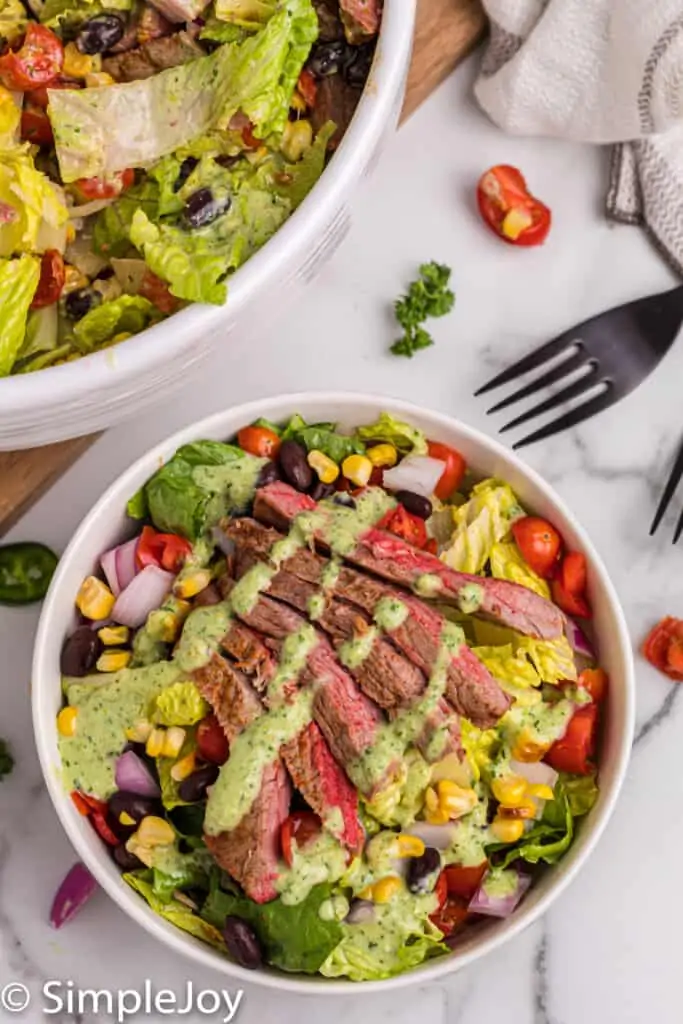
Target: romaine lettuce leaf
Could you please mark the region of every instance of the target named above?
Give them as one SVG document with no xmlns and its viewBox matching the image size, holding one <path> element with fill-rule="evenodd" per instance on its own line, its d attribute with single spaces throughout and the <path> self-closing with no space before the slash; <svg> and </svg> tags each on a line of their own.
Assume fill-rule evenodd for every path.
<svg viewBox="0 0 683 1024">
<path fill-rule="evenodd" d="M 93 308 L 73 326 L 73 335 L 78 348 L 85 353 L 93 351 L 100 345 L 109 341 L 118 334 L 134 334 L 142 330 L 152 322 L 160 317 L 160 313 L 152 303 L 140 296 L 121 295 L 120 297 Z"/>
<path fill-rule="evenodd" d="M 26 29 L 28 22 L 27 12 L 20 0 L 0 0 L 0 43 L 4 42 L 11 45 L 21 39 Z"/>
<path fill-rule="evenodd" d="M 155 893 L 152 880 L 153 876 L 151 871 L 140 871 L 122 874 L 123 880 L 143 897 L 154 912 L 177 927 L 202 940 L 224 953 L 225 944 L 221 933 L 217 927 L 204 920 L 197 914 L 183 904 L 171 898 L 167 900 L 163 899 Z"/>
<path fill-rule="evenodd" d="M 41 7 L 39 15 L 40 21 L 48 27 L 57 30 L 59 35 L 66 39 L 73 38 L 83 21 L 109 10 L 130 10 L 133 6 L 133 0 L 45 0 Z"/>
<path fill-rule="evenodd" d="M 348 455 L 356 453 L 361 454 L 365 452 L 365 447 L 357 438 L 337 432 L 336 424 L 330 423 L 306 424 L 302 417 L 293 417 L 283 433 L 283 440 L 293 439 L 305 447 L 307 451 L 316 450 L 321 451 L 339 465 Z"/>
<path fill-rule="evenodd" d="M 0 377 L 9 375 L 25 339 L 26 325 L 29 307 L 38 284 L 40 273 L 40 259 L 27 255 L 23 255 L 16 259 L 0 259 Z"/>
<path fill-rule="evenodd" d="M 20 139 L 20 124 L 23 94 L 9 91 L 0 85 L 0 153 L 17 147 Z M 2 201 L 0 202 L 0 213 L 3 209 Z M 5 211 L 5 218 L 9 212 Z M 4 222 L 3 218 L 0 223 Z"/>
<path fill-rule="evenodd" d="M 579 817 L 589 812 L 595 803 L 599 794 L 595 774 L 580 776 L 571 775 L 562 773 L 560 780 L 568 801 L 570 809 L 574 817 Z"/>
<path fill-rule="evenodd" d="M 277 0 L 216 0 L 215 7 L 216 18 L 253 31 L 260 28 L 274 15 L 278 5 Z"/>
<path fill-rule="evenodd" d="M 188 853 L 181 853 L 176 846 L 155 848 L 153 856 L 153 889 L 156 896 L 165 901 L 169 900 L 175 891 L 193 887 L 209 889 L 209 878 L 213 861 L 206 847 L 201 847 Z"/>
<path fill-rule="evenodd" d="M 571 844 L 574 836 L 574 816 L 570 807 L 566 791 L 562 781 L 558 780 L 554 788 L 555 798 L 545 804 L 542 818 L 513 846 L 502 844 L 493 844 L 487 847 L 487 855 L 494 858 L 496 868 L 505 869 L 516 860 L 521 859 L 533 864 L 542 861 L 546 863 L 553 864 L 560 860 Z M 502 854 L 500 861 L 496 854 Z"/>
<path fill-rule="evenodd" d="M 572 649 L 566 637 L 562 636 L 555 640 L 550 641 L 536 640 L 529 637 L 517 636 L 515 643 L 515 650 L 518 655 L 525 655 L 535 667 L 542 681 L 548 683 L 556 683 L 562 680 L 576 681 L 578 677 L 577 670 Z"/>
<path fill-rule="evenodd" d="M 156 181 L 149 178 L 127 190 L 117 201 L 104 209 L 97 215 L 93 235 L 93 246 L 96 252 L 105 257 L 123 257 L 131 247 L 130 236 L 130 226 L 136 210 L 141 209 L 152 221 L 157 219 L 159 207 L 159 187 Z"/>
<path fill-rule="evenodd" d="M 493 544 L 490 551 L 490 559 L 491 575 L 496 578 L 508 580 L 532 590 L 546 599 L 550 599 L 550 589 L 546 581 L 539 576 L 526 564 L 515 542 L 501 542 Z"/>
<path fill-rule="evenodd" d="M 319 130 L 313 143 L 305 152 L 301 159 L 296 164 L 286 164 L 283 173 L 278 176 L 275 187 L 279 194 L 290 201 L 294 210 L 300 205 L 315 185 L 322 174 L 325 167 L 325 162 L 328 143 L 336 131 L 336 126 L 333 121 L 328 121 Z"/>
<path fill-rule="evenodd" d="M 29 147 L 22 144 L 0 154 L 0 208 L 6 209 L 0 233 L 0 257 L 8 257 L 21 252 L 41 252 L 48 248 L 55 248 L 63 253 L 66 243 L 66 229 L 68 214 L 60 189 L 44 174 L 36 169 Z"/>
<path fill-rule="evenodd" d="M 183 681 L 175 683 L 158 695 L 153 715 L 153 721 L 166 726 L 187 726 L 196 724 L 208 713 L 209 707 L 193 681 Z"/>
<path fill-rule="evenodd" d="M 375 423 L 357 428 L 357 435 L 363 442 L 385 442 L 393 444 L 400 453 L 407 454 L 427 455 L 427 440 L 423 432 L 417 428 L 396 419 L 387 412 L 382 412 Z"/>
<path fill-rule="evenodd" d="M 502 689 L 516 700 L 519 705 L 530 706 L 541 701 L 541 695 L 538 690 L 542 681 L 533 664 L 521 653 L 517 653 L 511 643 L 506 645 L 489 647 L 473 647 L 472 651 L 500 684 Z"/>
<path fill-rule="evenodd" d="M 204 26 L 201 30 L 199 36 L 200 40 L 207 40 L 221 44 L 233 42 L 242 42 L 248 33 L 248 30 L 235 24 L 219 20 L 215 15 L 209 15 Z"/>
<path fill-rule="evenodd" d="M 468 501 L 453 510 L 455 529 L 452 543 L 441 555 L 441 559 L 453 569 L 474 574 L 480 574 L 489 560 L 494 545 L 505 539 L 514 520 L 525 514 L 509 484 L 493 479 L 487 479 L 475 485 Z"/>
</svg>

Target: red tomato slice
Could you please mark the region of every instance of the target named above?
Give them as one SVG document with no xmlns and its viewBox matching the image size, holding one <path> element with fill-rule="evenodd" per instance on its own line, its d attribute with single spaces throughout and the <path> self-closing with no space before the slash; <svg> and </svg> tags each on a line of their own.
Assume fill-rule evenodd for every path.
<svg viewBox="0 0 683 1024">
<path fill-rule="evenodd" d="M 485 859 L 481 864 L 469 867 L 458 865 L 451 865 L 445 868 L 445 872 L 448 894 L 469 901 L 478 889 L 482 879 L 488 868 L 488 863 Z"/>
<path fill-rule="evenodd" d="M 83 201 L 114 198 L 118 197 L 123 191 L 134 183 L 135 173 L 133 169 L 127 169 L 122 171 L 116 172 L 106 178 L 100 177 L 94 177 L 79 179 L 73 182 L 71 186 Z"/>
<path fill-rule="evenodd" d="M 281 443 L 280 437 L 273 431 L 265 427 L 252 425 L 242 428 L 238 433 L 237 437 L 239 446 L 245 451 L 257 457 L 273 459 L 277 456 Z"/>
<path fill-rule="evenodd" d="M 246 148 L 251 150 L 258 149 L 262 142 L 263 141 L 254 135 L 252 123 L 248 123 L 242 130 L 241 134 L 243 142 Z"/>
<path fill-rule="evenodd" d="M 221 765 L 227 760 L 229 752 L 228 741 L 215 715 L 210 714 L 201 721 L 197 728 L 197 752 L 202 759 L 208 762 Z"/>
<path fill-rule="evenodd" d="M 297 88 L 309 108 L 313 108 L 315 104 L 317 93 L 317 83 L 312 73 L 307 69 L 303 69 L 298 80 Z"/>
<path fill-rule="evenodd" d="M 480 213 L 485 222 L 498 237 L 510 244 L 521 246 L 535 246 L 545 241 L 551 226 L 551 212 L 548 207 L 529 193 L 525 180 L 518 169 L 507 165 L 498 165 L 485 172 L 480 179 L 477 188 L 477 201 Z M 513 229 L 508 220 L 506 227 L 506 217 L 513 212 L 523 220 Z"/>
<path fill-rule="evenodd" d="M 549 576 L 556 564 L 562 543 L 560 535 L 548 521 L 537 517 L 526 516 L 515 521 L 512 526 L 512 534 L 523 558 L 533 571 L 543 577 Z"/>
<path fill-rule="evenodd" d="M 424 547 L 425 551 L 433 555 L 437 555 L 438 551 L 438 544 L 436 538 L 428 538 L 427 542 Z"/>
<path fill-rule="evenodd" d="M 564 557 L 561 567 L 560 574 L 560 578 L 563 588 L 569 593 L 573 595 L 583 595 L 586 589 L 587 581 L 587 566 L 585 556 L 578 552 L 568 552 Z"/>
<path fill-rule="evenodd" d="M 136 550 L 136 561 L 140 569 L 150 564 L 159 566 L 170 572 L 178 572 L 187 557 L 191 554 L 192 546 L 186 539 L 174 534 L 159 533 L 149 526 L 144 526 Z"/>
<path fill-rule="evenodd" d="M 107 803 L 81 791 L 73 790 L 70 795 L 73 802 L 80 814 L 87 817 L 93 812 L 97 812 L 103 815 L 107 813 Z"/>
<path fill-rule="evenodd" d="M 594 702 L 598 704 L 602 702 L 606 697 L 609 679 L 607 673 L 601 668 L 595 669 L 586 669 L 579 675 L 578 682 L 579 686 L 587 690 Z"/>
<path fill-rule="evenodd" d="M 445 903 L 448 896 L 448 888 L 445 870 L 442 870 L 439 875 L 435 884 L 433 892 L 437 899 L 437 911 L 442 908 Z"/>
<path fill-rule="evenodd" d="M 683 620 L 668 616 L 660 621 L 650 632 L 643 644 L 642 651 L 647 660 L 656 668 L 675 681 L 683 681 Z"/>
<path fill-rule="evenodd" d="M 91 822 L 95 830 L 107 845 L 114 846 L 119 846 L 119 839 L 110 827 L 103 812 L 99 811 L 93 811 L 90 817 Z"/>
<path fill-rule="evenodd" d="M 21 113 L 21 139 L 34 145 L 43 146 L 49 146 L 53 144 L 54 140 L 50 121 L 46 113 L 38 107 L 27 103 Z"/>
<path fill-rule="evenodd" d="M 64 53 L 61 41 L 54 33 L 44 26 L 30 21 L 20 50 L 10 51 L 0 58 L 0 84 L 12 91 L 28 91 L 50 84 L 57 76 L 63 67 Z"/>
<path fill-rule="evenodd" d="M 589 774 L 594 770 L 594 766 L 590 760 L 595 750 L 599 712 L 597 704 L 590 704 L 576 710 L 569 722 L 565 735 L 552 745 L 543 760 L 557 770 L 575 774 Z"/>
<path fill-rule="evenodd" d="M 424 548 L 428 540 L 425 521 L 420 518 L 409 513 L 401 504 L 386 514 L 377 524 L 378 528 L 386 530 L 400 537 L 417 548 Z"/>
<path fill-rule="evenodd" d="M 449 498 L 458 488 L 466 471 L 467 465 L 462 455 L 456 450 L 444 444 L 428 440 L 428 452 L 429 456 L 445 463 L 445 469 L 435 488 L 436 497 L 443 501 Z"/>
<path fill-rule="evenodd" d="M 430 915 L 430 920 L 443 934 L 446 939 L 463 925 L 469 916 L 467 903 L 459 898 L 454 896 L 449 896 L 442 907 Z"/>
<path fill-rule="evenodd" d="M 160 566 L 162 551 L 162 547 L 158 541 L 159 533 L 152 527 L 147 525 L 143 527 L 136 549 L 135 556 L 137 565 L 141 569 L 148 565 L 153 565 Z"/>
<path fill-rule="evenodd" d="M 171 294 L 168 284 L 150 270 L 146 269 L 140 284 L 139 293 L 142 297 L 146 298 L 164 314 L 169 315 L 176 311 L 180 303 L 179 299 Z"/>
<path fill-rule="evenodd" d="M 301 848 L 316 838 L 322 830 L 322 824 L 320 818 L 315 813 L 308 811 L 295 811 L 286 818 L 280 829 L 280 839 L 283 858 L 289 867 L 293 865 L 293 841 L 296 841 L 297 847 Z"/>
<path fill-rule="evenodd" d="M 557 606 L 566 613 L 572 616 L 580 618 L 592 618 L 592 611 L 585 597 L 579 594 L 573 594 L 567 591 L 563 585 L 560 579 L 556 579 L 551 582 L 551 589 L 553 600 Z"/>
<path fill-rule="evenodd" d="M 56 250 L 45 250 L 42 256 L 39 282 L 31 303 L 31 309 L 36 309 L 52 305 L 59 299 L 65 280 L 65 265 L 62 255 Z"/>
</svg>

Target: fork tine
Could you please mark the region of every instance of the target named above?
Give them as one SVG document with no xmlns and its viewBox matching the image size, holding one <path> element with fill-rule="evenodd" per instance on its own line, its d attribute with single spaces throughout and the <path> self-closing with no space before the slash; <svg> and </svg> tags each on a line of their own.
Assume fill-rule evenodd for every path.
<svg viewBox="0 0 683 1024">
<path fill-rule="evenodd" d="M 530 353 L 497 375 L 473 394 L 476 397 L 513 380 L 519 376 L 538 368 L 546 362 L 560 354 L 572 343 L 572 336 L 576 329 L 572 332 L 566 332 Z"/>
<path fill-rule="evenodd" d="M 683 444 L 682 444 L 671 472 L 661 499 L 657 509 L 649 532 L 651 536 L 655 533 L 668 507 L 683 474 Z M 683 520 L 678 523 L 674 544 L 683 528 Z"/>
<path fill-rule="evenodd" d="M 586 363 L 586 354 L 580 349 L 573 355 L 554 368 L 499 402 L 488 410 L 487 414 L 495 413 L 523 399 L 536 392 L 561 380 Z"/>
<path fill-rule="evenodd" d="M 680 537 L 683 532 L 683 513 L 681 513 L 674 533 L 673 542 L 675 544 L 677 543 Z"/>
<path fill-rule="evenodd" d="M 512 447 L 516 450 L 546 438 L 578 424 L 596 414 L 606 409 L 617 400 L 610 382 L 605 382 L 608 386 L 602 392 L 568 412 L 562 416 L 515 443 Z"/>
<path fill-rule="evenodd" d="M 595 379 L 599 373 L 599 367 L 597 363 L 593 362 L 589 373 L 585 374 L 577 381 L 552 395 L 539 405 L 521 414 L 511 421 L 500 428 L 500 433 L 504 433 L 525 422 L 555 408 L 564 402 L 580 396 L 599 382 Z"/>
</svg>

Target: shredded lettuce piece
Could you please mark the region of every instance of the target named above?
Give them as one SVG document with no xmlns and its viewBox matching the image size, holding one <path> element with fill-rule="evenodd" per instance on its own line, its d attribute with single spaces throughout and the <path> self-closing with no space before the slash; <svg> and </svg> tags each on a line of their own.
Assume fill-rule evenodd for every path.
<svg viewBox="0 0 683 1024">
<path fill-rule="evenodd" d="M 548 683 L 556 683 L 562 680 L 576 681 L 578 677 L 577 669 L 572 649 L 566 637 L 562 636 L 555 640 L 549 641 L 537 640 L 527 637 L 519 637 L 515 642 L 516 653 L 526 655 L 536 669 L 542 681 Z"/>
<path fill-rule="evenodd" d="M 27 12 L 20 0 L 0 0 L 0 40 L 12 45 L 20 40 L 24 35 L 28 22 Z"/>
<path fill-rule="evenodd" d="M 310 192 L 322 174 L 325 167 L 325 162 L 328 143 L 336 131 L 336 126 L 334 122 L 328 121 L 319 130 L 313 143 L 306 151 L 300 161 L 294 164 L 286 164 L 283 173 L 279 175 L 275 185 L 276 191 L 284 198 L 290 201 L 293 209 L 297 208 Z"/>
<path fill-rule="evenodd" d="M 41 252 L 48 248 L 54 248 L 63 253 L 66 243 L 66 229 L 68 214 L 61 191 L 48 177 L 36 168 L 28 145 L 22 145 L 0 153 L 0 209 L 6 208 L 0 233 L 0 257 L 7 257 L 24 252 Z"/>
<path fill-rule="evenodd" d="M 139 184 L 127 189 L 116 202 L 102 210 L 97 216 L 93 233 L 93 247 L 96 253 L 107 258 L 116 257 L 124 257 L 131 248 L 130 235 L 130 228 L 135 212 L 140 208 L 152 221 L 157 219 L 159 208 L 159 186 L 156 181 L 148 178 Z"/>
<path fill-rule="evenodd" d="M 22 103 L 22 94 L 11 92 L 0 85 L 0 153 L 18 147 L 20 136 L 20 123 Z M 0 8 L 0 38 L 2 35 L 2 12 Z"/>
<path fill-rule="evenodd" d="M 82 352 L 91 352 L 102 344 L 110 341 L 118 334 L 133 334 L 142 330 L 161 315 L 150 301 L 140 296 L 121 295 L 120 297 L 93 308 L 73 326 L 74 341 Z"/>
<path fill-rule="evenodd" d="M 517 703 L 528 706 L 539 703 L 543 698 L 537 688 L 541 686 L 542 680 L 531 662 L 521 653 L 517 653 L 511 643 L 502 646 L 488 647 L 473 647 L 472 651 L 486 667 L 500 684 L 503 690 L 515 699 Z"/>
<path fill-rule="evenodd" d="M 153 884 L 153 875 L 151 871 L 138 871 L 130 873 L 125 873 L 121 876 L 127 884 L 142 896 L 154 912 L 180 929 L 206 942 L 224 953 L 225 943 L 219 929 L 203 919 L 185 905 L 174 899 L 164 899 L 155 892 Z"/>
<path fill-rule="evenodd" d="M 273 15 L 277 8 L 277 0 L 216 0 L 215 13 L 217 18 L 249 30 L 256 30 L 262 27 Z"/>
<path fill-rule="evenodd" d="M 201 720 L 209 711 L 209 706 L 200 693 L 195 683 L 191 681 L 182 681 L 174 684 L 158 695 L 153 716 L 154 721 L 166 726 L 187 726 L 195 724 Z"/>
<path fill-rule="evenodd" d="M 463 717 L 461 721 L 461 742 L 475 782 L 480 779 L 482 770 L 491 764 L 494 755 L 501 744 L 496 729 L 482 730 Z"/>
<path fill-rule="evenodd" d="M 424 793 L 430 781 L 432 768 L 416 749 L 409 749 L 403 760 L 402 771 L 371 799 L 364 802 L 365 811 L 378 822 L 387 826 L 407 826 L 416 820 L 418 813 L 422 808 Z"/>
<path fill-rule="evenodd" d="M 475 485 L 468 501 L 453 510 L 455 528 L 452 543 L 440 556 L 445 563 L 455 570 L 476 574 L 480 574 L 489 560 L 493 546 L 507 537 L 512 522 L 525 514 L 510 486 L 496 479 L 487 479 Z"/>
<path fill-rule="evenodd" d="M 386 412 L 381 412 L 378 420 L 374 423 L 359 427 L 357 431 L 358 437 L 365 442 L 379 443 L 384 442 L 393 444 L 401 454 L 426 455 L 428 450 L 426 437 L 423 431 L 409 424 L 396 419 L 390 414 Z"/>
<path fill-rule="evenodd" d="M 24 341 L 29 307 L 38 284 L 40 273 L 40 259 L 27 255 L 23 255 L 17 259 L 6 260 L 0 258 L 0 377 L 9 375 Z"/>
<path fill-rule="evenodd" d="M 550 599 L 550 589 L 546 581 L 536 574 L 525 562 L 516 544 L 511 542 L 499 542 L 492 545 L 490 552 L 490 559 L 491 575 L 496 578 L 508 580 L 523 586 L 537 593 L 546 599 Z"/>
</svg>

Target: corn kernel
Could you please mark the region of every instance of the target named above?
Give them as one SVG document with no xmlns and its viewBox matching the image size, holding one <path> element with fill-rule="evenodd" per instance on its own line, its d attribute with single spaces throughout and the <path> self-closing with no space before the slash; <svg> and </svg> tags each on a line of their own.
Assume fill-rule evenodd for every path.
<svg viewBox="0 0 683 1024">
<path fill-rule="evenodd" d="M 387 904 L 399 892 L 402 886 L 401 878 L 395 876 L 388 876 L 381 879 L 372 886 L 372 898 L 374 902 L 381 904 Z"/>
<path fill-rule="evenodd" d="M 529 784 L 527 787 L 527 794 L 531 797 L 546 801 L 554 799 L 554 793 L 551 786 L 544 784 Z"/>
<path fill-rule="evenodd" d="M 108 73 L 101 71 L 86 72 L 85 79 L 86 87 L 99 87 L 112 85 L 116 84 L 115 79 Z"/>
<path fill-rule="evenodd" d="M 526 728 L 520 731 L 511 754 L 513 759 L 526 763 L 533 763 L 541 760 L 548 749 L 548 745 L 539 744 L 534 740 L 532 735 Z"/>
<path fill-rule="evenodd" d="M 399 858 L 420 857 L 425 853 L 425 844 L 423 840 L 418 837 L 407 834 L 399 834 L 396 838 L 396 854 Z"/>
<path fill-rule="evenodd" d="M 531 215 L 527 210 L 517 207 L 513 207 L 507 213 L 501 225 L 501 230 L 503 235 L 513 241 L 517 240 L 521 234 L 533 224 L 533 219 Z"/>
<path fill-rule="evenodd" d="M 440 806 L 440 802 L 436 792 L 432 787 L 427 787 L 425 794 L 425 820 L 431 824 L 445 824 L 449 819 L 447 812 Z"/>
<path fill-rule="evenodd" d="M 191 598 L 197 595 L 208 586 L 212 578 L 210 570 L 206 569 L 199 569 L 186 575 L 174 585 L 173 591 L 175 595 L 181 598 Z"/>
<path fill-rule="evenodd" d="M 149 815 L 142 819 L 137 831 L 137 836 L 138 840 L 143 846 L 150 847 L 170 845 L 175 842 L 175 832 L 169 823 L 161 818 L 153 815 Z"/>
<path fill-rule="evenodd" d="M 65 279 L 61 294 L 63 296 L 80 288 L 87 287 L 89 283 L 88 278 L 83 274 L 74 266 L 70 264 L 65 264 Z"/>
<path fill-rule="evenodd" d="M 89 576 L 83 582 L 79 590 L 76 600 L 76 605 L 81 613 L 87 618 L 93 620 L 99 620 L 109 618 L 116 600 L 114 595 L 104 582 L 93 576 Z"/>
<path fill-rule="evenodd" d="M 66 738 L 70 738 L 74 736 L 76 731 L 78 712 L 78 708 L 69 706 L 63 708 L 59 713 L 57 719 L 57 726 L 59 734 Z"/>
<path fill-rule="evenodd" d="M 307 460 L 309 465 L 316 473 L 322 484 L 330 484 L 334 482 L 340 474 L 339 466 L 331 459 L 321 451 L 317 450 L 313 450 L 308 453 Z"/>
<path fill-rule="evenodd" d="M 470 812 L 477 805 L 477 796 L 474 790 L 461 787 L 450 780 L 444 779 L 437 783 L 438 800 L 440 809 L 446 813 L 450 819 L 458 818 Z"/>
<path fill-rule="evenodd" d="M 297 162 L 311 145 L 313 140 L 313 131 L 310 121 L 305 118 L 286 124 L 280 145 L 281 152 L 289 162 Z"/>
<path fill-rule="evenodd" d="M 513 807 L 520 806 L 524 800 L 527 788 L 527 782 L 523 777 L 516 775 L 511 775 L 493 780 L 491 787 L 493 795 L 500 804 L 506 807 Z"/>
<path fill-rule="evenodd" d="M 128 666 L 132 656 L 132 652 L 127 650 L 115 650 L 111 649 L 104 652 L 97 660 L 96 665 L 97 670 L 104 673 L 120 671 Z"/>
<path fill-rule="evenodd" d="M 181 759 L 176 762 L 171 768 L 170 773 L 172 779 L 178 783 L 189 777 L 194 772 L 196 765 L 196 756 L 194 751 L 192 751 Z"/>
<path fill-rule="evenodd" d="M 504 819 L 496 817 L 491 825 L 491 832 L 497 841 L 505 843 L 513 843 L 518 841 L 524 833 L 524 821 L 520 819 Z"/>
<path fill-rule="evenodd" d="M 119 332 L 113 336 L 111 340 L 113 344 L 117 344 L 124 341 L 133 336 L 131 332 Z"/>
<path fill-rule="evenodd" d="M 186 733 L 184 729 L 178 726 L 172 726 L 166 730 L 162 748 L 162 756 L 172 758 L 174 758 L 178 756 L 184 742 Z"/>
<path fill-rule="evenodd" d="M 64 49 L 64 56 L 62 70 L 63 74 L 68 77 L 75 78 L 84 79 L 89 73 L 101 70 L 101 55 L 97 54 L 92 56 L 81 53 L 74 42 L 69 42 Z"/>
<path fill-rule="evenodd" d="M 67 244 L 72 243 L 75 239 L 76 235 L 76 231 L 74 226 L 69 221 L 66 226 L 66 240 Z"/>
<path fill-rule="evenodd" d="M 151 722 L 143 719 L 136 722 L 133 726 L 126 729 L 125 732 L 126 737 L 130 742 L 145 743 L 147 740 L 153 728 Z"/>
<path fill-rule="evenodd" d="M 396 448 L 391 443 L 383 443 L 370 447 L 367 452 L 367 456 L 375 467 L 389 468 L 395 465 L 398 457 Z"/>
<path fill-rule="evenodd" d="M 359 892 L 358 897 L 360 899 L 368 901 L 372 901 L 373 897 L 373 886 L 369 885 Z"/>
<path fill-rule="evenodd" d="M 177 615 L 169 611 L 159 611 L 151 613 L 154 617 L 152 629 L 150 631 L 156 639 L 166 643 L 173 643 L 177 638 L 181 628 L 182 622 Z"/>
<path fill-rule="evenodd" d="M 535 818 L 538 808 L 534 800 L 526 797 L 522 802 L 513 807 L 506 807 L 501 805 L 498 810 L 498 815 L 503 818 L 529 820 Z"/>
<path fill-rule="evenodd" d="M 127 827 L 134 826 L 136 822 L 134 818 L 125 811 L 122 811 L 118 817 L 119 823 Z"/>
<path fill-rule="evenodd" d="M 102 643 L 106 646 L 115 646 L 128 643 L 130 633 L 129 628 L 125 626 L 110 626 L 99 629 L 97 634 Z"/>
<path fill-rule="evenodd" d="M 355 454 L 345 458 L 342 464 L 342 471 L 345 478 L 359 487 L 365 486 L 368 482 L 373 469 L 373 464 L 367 456 Z"/>
<path fill-rule="evenodd" d="M 161 728 L 153 728 L 147 739 L 145 749 L 147 755 L 151 757 L 158 757 L 162 755 L 165 737 L 165 730 Z"/>
<path fill-rule="evenodd" d="M 302 95 L 296 89 L 290 101 L 290 108 L 299 113 L 305 112 L 307 108 L 306 102 Z"/>
</svg>

